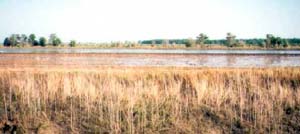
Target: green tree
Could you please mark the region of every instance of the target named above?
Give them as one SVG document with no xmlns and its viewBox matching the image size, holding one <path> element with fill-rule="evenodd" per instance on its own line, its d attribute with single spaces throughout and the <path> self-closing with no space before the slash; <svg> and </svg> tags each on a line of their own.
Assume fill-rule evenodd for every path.
<svg viewBox="0 0 300 134">
<path fill-rule="evenodd" d="M 16 34 L 12 34 L 9 39 L 10 45 L 11 46 L 16 46 L 18 43 L 17 35 Z"/>
<path fill-rule="evenodd" d="M 8 37 L 6 37 L 3 44 L 5 46 L 10 46 L 11 45 L 10 41 Z"/>
<path fill-rule="evenodd" d="M 46 46 L 46 43 L 47 41 L 45 37 L 40 37 L 39 40 L 39 45 L 40 45 L 44 47 Z"/>
<path fill-rule="evenodd" d="M 61 44 L 61 42 L 60 38 L 56 38 L 53 42 L 53 46 L 57 46 Z"/>
<path fill-rule="evenodd" d="M 30 34 L 29 37 L 28 42 L 33 45 L 34 45 L 35 40 L 36 38 L 35 34 Z"/>
<path fill-rule="evenodd" d="M 267 48 L 274 47 L 272 48 L 278 47 L 282 45 L 283 45 L 284 42 L 282 41 L 284 40 L 279 37 L 276 37 L 271 34 L 267 34 L 266 39 L 266 46 Z"/>
<path fill-rule="evenodd" d="M 280 37 L 276 37 L 275 42 L 276 42 L 275 46 L 278 47 L 282 45 L 283 43 L 282 39 Z"/>
<path fill-rule="evenodd" d="M 19 34 L 15 34 L 15 36 L 17 40 L 18 43 L 21 43 L 22 39 L 21 35 Z"/>
<path fill-rule="evenodd" d="M 26 34 L 21 34 L 20 37 L 19 43 L 20 42 L 22 46 L 26 46 L 24 45 L 28 44 L 28 38 Z"/>
<path fill-rule="evenodd" d="M 271 34 L 267 34 L 266 37 L 266 47 L 269 48 L 272 46 L 272 39 L 275 37 Z"/>
<path fill-rule="evenodd" d="M 186 40 L 185 43 L 184 43 L 186 47 L 194 47 L 195 46 L 195 42 L 194 39 L 190 38 Z"/>
<path fill-rule="evenodd" d="M 25 44 L 28 40 L 28 39 L 27 35 L 23 34 L 21 36 L 23 44 L 24 42 Z"/>
<path fill-rule="evenodd" d="M 75 47 L 76 45 L 76 41 L 75 40 L 71 40 L 69 44 L 70 47 Z"/>
<path fill-rule="evenodd" d="M 35 40 L 34 40 L 33 45 L 35 46 L 39 46 L 39 41 Z"/>
<path fill-rule="evenodd" d="M 208 40 L 208 36 L 202 33 L 201 34 L 200 33 L 198 37 L 197 35 L 197 39 L 196 43 L 199 44 L 204 45 L 206 40 Z"/>
<path fill-rule="evenodd" d="M 236 36 L 230 33 L 227 33 L 226 42 L 227 46 L 231 47 L 236 46 L 236 39 L 235 41 Z"/>
<path fill-rule="evenodd" d="M 57 37 L 56 34 L 51 34 L 49 38 L 49 43 L 54 46 L 57 46 L 61 44 L 61 42 L 60 38 Z"/>
<path fill-rule="evenodd" d="M 284 48 L 289 47 L 289 43 L 287 39 L 284 39 L 283 42 L 283 46 Z"/>
</svg>

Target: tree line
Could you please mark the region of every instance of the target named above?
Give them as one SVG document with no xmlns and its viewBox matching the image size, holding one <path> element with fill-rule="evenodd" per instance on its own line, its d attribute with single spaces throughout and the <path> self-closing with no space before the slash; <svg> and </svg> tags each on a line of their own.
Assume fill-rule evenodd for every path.
<svg viewBox="0 0 300 134">
<path fill-rule="evenodd" d="M 284 47 L 288 47 L 289 45 L 293 46 L 300 45 L 300 39 L 298 38 L 293 38 L 287 39 L 279 37 L 277 37 L 271 34 L 267 34 L 265 39 L 258 38 L 250 39 L 236 39 L 236 36 L 231 33 L 227 33 L 227 36 L 223 39 L 209 39 L 209 38 L 206 34 L 200 33 L 196 38 L 196 39 L 191 38 L 187 39 L 163 39 L 145 40 L 139 41 L 141 45 L 142 44 L 165 44 L 166 42 L 169 44 L 185 44 L 187 48 L 188 47 L 192 47 L 195 45 L 206 45 L 204 44 L 210 45 L 214 44 L 223 45 L 230 47 L 236 47 L 244 45 L 253 45 L 269 48 Z"/>
<path fill-rule="evenodd" d="M 36 38 L 38 37 L 34 34 L 30 34 L 28 37 L 26 34 L 13 34 L 10 36 L 5 38 L 3 44 L 4 46 L 9 47 L 14 47 L 30 45 L 33 46 L 40 46 L 44 47 L 48 45 L 51 46 L 58 46 L 63 43 L 62 42 L 60 38 L 55 34 L 50 34 L 49 38 L 48 39 L 44 37 Z M 75 40 L 71 40 L 68 46 L 75 47 L 76 43 L 76 41 Z"/>
<path fill-rule="evenodd" d="M 195 39 L 191 38 L 187 39 L 165 39 L 145 40 L 139 41 L 139 44 L 150 44 L 154 46 L 154 45 L 165 44 L 183 44 L 187 47 L 193 47 L 197 45 L 203 46 L 206 45 L 210 45 L 214 44 L 223 45 L 229 47 L 237 47 L 246 45 L 261 46 L 259 47 L 273 48 L 293 46 L 300 45 L 300 39 L 298 38 L 284 39 L 286 38 L 277 37 L 271 34 L 267 34 L 265 39 L 255 39 L 257 38 L 251 39 L 236 39 L 235 35 L 231 33 L 227 33 L 226 37 L 223 39 L 209 39 L 209 38 L 206 34 L 202 33 L 200 33 Z M 25 34 L 13 34 L 10 36 L 5 38 L 3 44 L 4 46 L 9 47 L 17 47 L 29 45 L 34 46 L 40 46 L 44 47 L 48 45 L 49 46 L 58 46 L 62 44 L 62 42 L 60 38 L 55 34 L 50 34 L 50 35 L 48 39 L 44 37 L 37 38 L 35 34 L 31 34 L 28 36 Z M 71 47 L 75 47 L 76 46 L 76 42 L 75 40 L 71 40 L 68 45 Z"/>
</svg>

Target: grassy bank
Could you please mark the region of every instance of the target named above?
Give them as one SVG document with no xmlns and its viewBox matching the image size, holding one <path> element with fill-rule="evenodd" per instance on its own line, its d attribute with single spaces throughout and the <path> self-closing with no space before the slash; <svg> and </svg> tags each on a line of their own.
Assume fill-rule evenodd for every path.
<svg viewBox="0 0 300 134">
<path fill-rule="evenodd" d="M 0 127 L 2 131 L 15 129 L 20 133 L 28 133 L 32 132 L 43 133 L 68 133 L 72 132 L 77 133 L 284 133 L 300 133 L 300 68 L 233 69 L 185 68 L 150 68 L 136 67 L 130 68 L 116 67 L 93 70 L 72 70 L 66 71 L 61 69 L 53 70 L 25 70 L 21 69 L 7 70 L 0 70 Z"/>
</svg>

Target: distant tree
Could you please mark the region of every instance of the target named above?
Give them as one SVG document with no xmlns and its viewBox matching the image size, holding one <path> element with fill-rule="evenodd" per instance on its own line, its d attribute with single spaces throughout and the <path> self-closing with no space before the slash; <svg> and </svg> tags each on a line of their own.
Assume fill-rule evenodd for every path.
<svg viewBox="0 0 300 134">
<path fill-rule="evenodd" d="M 33 45 L 35 46 L 39 46 L 39 41 L 35 40 L 34 40 Z"/>
<path fill-rule="evenodd" d="M 282 45 L 283 43 L 282 39 L 280 37 L 276 37 L 275 40 L 276 44 L 275 42 L 275 47 L 278 47 Z"/>
<path fill-rule="evenodd" d="M 11 45 L 10 41 L 8 37 L 6 37 L 3 44 L 5 46 L 10 46 Z"/>
<path fill-rule="evenodd" d="M 274 47 L 272 48 L 278 47 L 282 45 L 283 45 L 284 42 L 282 41 L 284 40 L 279 37 L 276 37 L 271 34 L 267 34 L 266 37 L 266 46 L 267 48 Z"/>
<path fill-rule="evenodd" d="M 53 46 L 57 46 L 61 44 L 62 43 L 60 39 L 61 38 L 56 38 L 53 42 Z"/>
<path fill-rule="evenodd" d="M 290 46 L 291 45 L 300 45 L 300 39 L 298 38 L 293 38 L 291 39 L 287 39 Z"/>
<path fill-rule="evenodd" d="M 289 46 L 289 43 L 287 39 L 284 39 L 283 42 L 283 47 L 285 48 Z"/>
<path fill-rule="evenodd" d="M 277 41 L 279 40 L 274 38 L 277 38 L 273 36 L 274 35 L 269 34 L 267 39 L 258 38 L 250 39 L 240 39 L 239 41 L 241 41 L 245 42 L 246 45 L 257 45 L 263 47 L 273 47 L 275 46 L 271 44 L 271 42 L 276 44 L 277 43 L 282 44 L 280 45 L 284 47 L 285 41 L 286 39 L 288 43 L 288 45 L 294 46 L 299 45 L 300 47 L 300 38 L 291 38 L 285 39 L 281 38 L 281 41 Z M 209 39 L 205 41 L 205 44 L 214 44 L 227 45 L 227 40 L 225 39 L 209 40 Z M 185 44 L 187 43 L 187 39 L 173 39 L 169 40 L 170 44 Z M 160 39 L 161 40 L 145 40 L 139 41 L 141 45 L 142 44 L 151 44 L 155 42 L 155 44 L 159 44 L 164 41 Z M 238 44 L 238 39 L 235 44 L 235 45 L 239 45 Z"/>
<path fill-rule="evenodd" d="M 259 39 L 258 41 L 257 39 L 256 45 L 260 46 L 261 47 L 265 47 L 266 44 L 263 39 Z"/>
<path fill-rule="evenodd" d="M 242 47 L 248 46 L 247 45 L 244 40 L 238 40 L 235 44 L 235 46 Z"/>
<path fill-rule="evenodd" d="M 51 34 L 49 38 L 49 43 L 54 46 L 57 46 L 61 44 L 61 42 L 60 38 L 57 37 L 56 34 Z"/>
<path fill-rule="evenodd" d="M 154 40 L 151 41 L 151 45 L 153 48 L 156 44 L 156 41 Z"/>
<path fill-rule="evenodd" d="M 266 47 L 268 48 L 272 47 L 272 43 L 275 43 L 273 42 L 272 41 L 274 37 L 272 34 L 267 34 L 266 37 Z"/>
<path fill-rule="evenodd" d="M 26 34 L 21 34 L 20 36 L 20 40 L 19 41 L 21 45 L 26 46 L 24 45 L 28 44 L 28 38 Z"/>
<path fill-rule="evenodd" d="M 56 37 L 57 39 L 56 34 L 50 34 L 48 41 L 49 44 L 53 45 L 53 39 L 54 41 Z"/>
<path fill-rule="evenodd" d="M 24 43 L 26 43 L 28 39 L 27 35 L 26 34 L 22 34 L 21 36 L 23 44 Z"/>
<path fill-rule="evenodd" d="M 190 38 L 186 40 L 185 43 L 184 43 L 186 47 L 194 47 L 195 46 L 195 42 L 194 39 Z"/>
<path fill-rule="evenodd" d="M 71 40 L 69 44 L 70 47 L 75 47 L 76 45 L 76 41 L 75 40 Z"/>
<path fill-rule="evenodd" d="M 6 37 L 3 43 L 4 46 L 13 46 L 13 47 L 18 45 L 18 44 L 22 43 L 22 36 L 21 38 L 20 34 L 13 34 L 9 37 Z"/>
<path fill-rule="evenodd" d="M 47 40 L 46 39 L 45 37 L 40 37 L 39 40 L 39 45 L 45 47 L 46 45 Z"/>
<path fill-rule="evenodd" d="M 162 42 L 163 46 L 166 47 L 169 45 L 169 40 L 167 39 L 163 39 Z"/>
<path fill-rule="evenodd" d="M 208 40 L 208 36 L 202 33 L 201 34 L 200 33 L 198 37 L 197 35 L 197 38 L 196 42 L 197 44 L 201 44 L 201 45 L 205 44 L 206 40 Z"/>
<path fill-rule="evenodd" d="M 16 46 L 18 43 L 18 36 L 16 34 L 12 34 L 9 39 L 10 45 L 11 46 Z"/>
<path fill-rule="evenodd" d="M 21 35 L 19 34 L 15 34 L 15 37 L 18 43 L 21 43 L 22 39 Z"/>
<path fill-rule="evenodd" d="M 30 34 L 29 37 L 28 42 L 33 45 L 34 45 L 35 40 L 36 38 L 35 34 Z"/>
<path fill-rule="evenodd" d="M 230 33 L 227 33 L 226 41 L 228 42 L 226 42 L 227 46 L 232 47 L 236 45 L 236 39 L 235 41 L 236 36 Z"/>
</svg>

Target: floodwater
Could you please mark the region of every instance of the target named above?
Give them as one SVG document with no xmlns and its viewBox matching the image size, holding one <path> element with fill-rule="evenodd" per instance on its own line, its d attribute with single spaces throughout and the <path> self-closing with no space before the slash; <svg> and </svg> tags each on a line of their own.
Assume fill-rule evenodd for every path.
<svg viewBox="0 0 300 134">
<path fill-rule="evenodd" d="M 0 67 L 10 67 L 14 68 L 25 67 L 99 67 L 108 65 L 109 66 L 165 66 L 188 67 L 300 67 L 300 50 L 162 50 L 140 49 L 70 49 L 40 48 L 12 49 L 2 48 L 0 51 Z"/>
<path fill-rule="evenodd" d="M 124 53 L 129 54 L 133 53 L 142 54 L 171 54 L 277 54 L 275 55 L 282 54 L 299 54 L 300 56 L 300 50 L 198 50 L 178 49 L 171 49 L 167 50 L 163 49 L 106 49 L 86 48 L 0 48 L 0 54 L 3 53 Z"/>
</svg>

